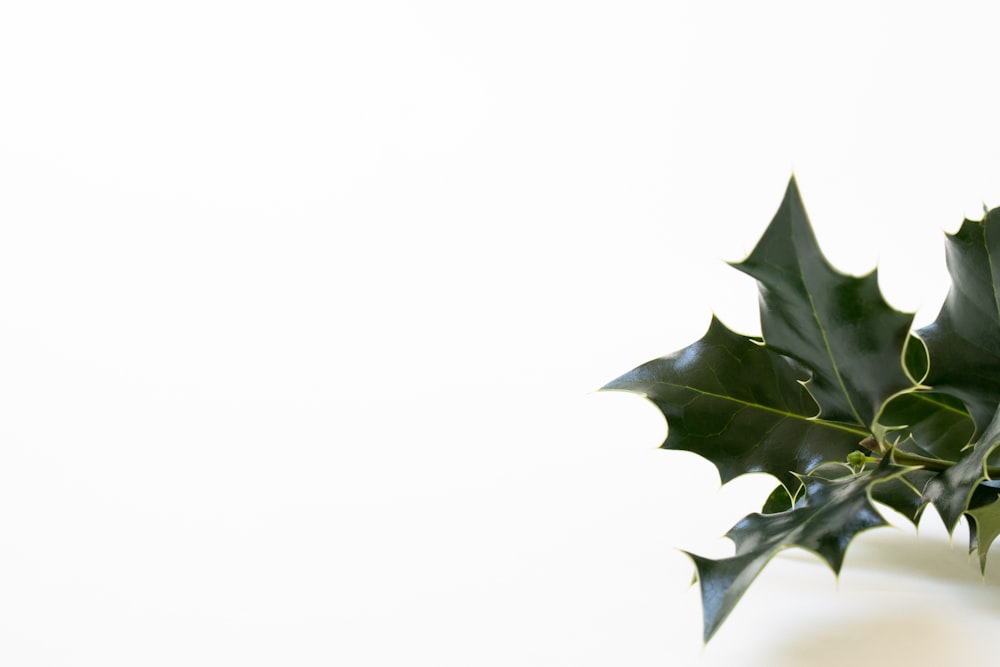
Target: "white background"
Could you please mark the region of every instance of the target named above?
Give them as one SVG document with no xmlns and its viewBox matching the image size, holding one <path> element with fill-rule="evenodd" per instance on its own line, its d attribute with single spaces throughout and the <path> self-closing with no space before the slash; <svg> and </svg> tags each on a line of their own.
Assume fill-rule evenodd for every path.
<svg viewBox="0 0 1000 667">
<path fill-rule="evenodd" d="M 833 665 L 851 661 L 937 665 L 975 659 L 1000 617 L 1000 579 L 964 557 L 965 526 L 950 547 L 934 515 L 921 528 L 869 532 L 851 547 L 839 584 L 816 558 L 793 550 L 775 559 L 706 650 L 700 644 L 700 602 L 683 549 L 723 556 L 723 532 L 768 492 L 767 479 L 744 478 L 720 490 L 713 467 L 694 456 L 659 450 L 664 420 L 643 399 L 593 390 L 640 363 L 700 338 L 713 311 L 739 332 L 758 332 L 754 283 L 723 263 L 743 258 L 768 223 L 794 170 L 821 243 L 836 266 L 859 274 L 877 264 L 890 303 L 932 320 L 947 288 L 941 234 L 1000 202 L 996 3 L 610 2 L 56 2 L 11 0 L 0 7 L 0 662 L 11 665 Z"/>
</svg>

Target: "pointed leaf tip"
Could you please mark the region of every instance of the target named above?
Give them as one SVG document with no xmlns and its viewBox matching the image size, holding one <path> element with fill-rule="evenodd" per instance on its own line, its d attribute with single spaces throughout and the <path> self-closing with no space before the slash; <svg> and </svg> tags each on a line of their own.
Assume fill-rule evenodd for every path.
<svg viewBox="0 0 1000 667">
<path fill-rule="evenodd" d="M 987 462 L 990 457 L 1000 446 L 1000 409 L 998 409 L 993 418 L 974 447 L 966 450 L 959 461 L 929 481 L 923 492 L 924 500 L 933 503 L 948 531 L 952 533 L 962 515 L 978 504 L 974 500 L 974 495 L 980 487 L 981 483 L 988 480 L 987 469 Z"/>
<path fill-rule="evenodd" d="M 836 575 L 840 571 L 848 545 L 859 532 L 887 524 L 872 502 L 872 488 L 896 479 L 906 471 L 886 460 L 858 475 L 844 468 L 844 476 L 831 478 L 814 475 L 802 477 L 807 489 L 804 501 L 791 510 L 775 514 L 750 514 L 737 523 L 726 535 L 736 544 L 735 556 L 715 560 L 689 554 L 696 566 L 703 599 L 703 633 L 705 642 L 709 641 L 733 610 L 748 588 L 771 559 L 784 548 L 798 547 L 819 555 Z"/>
<path fill-rule="evenodd" d="M 953 283 L 935 321 L 920 330 L 917 334 L 926 342 L 930 361 L 925 383 L 959 398 L 967 405 L 979 433 L 986 428 L 1000 402 L 1000 300 L 997 296 L 1000 291 L 1000 217 L 994 208 L 982 221 L 964 220 L 959 229 L 946 237 L 946 262 Z"/>
<path fill-rule="evenodd" d="M 894 310 L 885 301 L 879 289 L 876 270 L 860 278 L 837 272 L 821 251 L 793 179 L 772 221 L 749 257 L 732 266 L 758 280 L 760 295 L 760 317 L 764 340 L 768 346 L 803 363 L 813 374 L 808 388 L 821 407 L 824 418 L 870 427 L 880 407 L 890 396 L 914 386 L 903 365 L 903 351 L 914 315 Z"/>
<path fill-rule="evenodd" d="M 793 195 L 801 201 L 801 197 L 795 174 L 792 172 L 789 179 L 786 189 L 785 198 L 789 197 L 790 194 Z"/>
<path fill-rule="evenodd" d="M 668 432 L 662 448 L 691 451 L 715 464 L 723 484 L 747 472 L 765 472 L 773 475 L 788 488 L 799 488 L 794 473 L 803 473 L 825 460 L 842 460 L 868 433 L 863 429 L 815 418 L 819 408 L 802 383 L 809 377 L 797 362 L 774 352 L 754 339 L 733 332 L 715 317 L 703 338 L 688 347 L 640 366 L 608 384 L 606 388 L 642 394 L 657 406 L 667 420 Z"/>
</svg>

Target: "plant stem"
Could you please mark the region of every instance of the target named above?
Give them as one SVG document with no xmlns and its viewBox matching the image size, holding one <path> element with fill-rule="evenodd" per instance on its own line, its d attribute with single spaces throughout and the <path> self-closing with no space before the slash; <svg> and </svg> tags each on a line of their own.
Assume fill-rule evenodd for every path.
<svg viewBox="0 0 1000 667">
<path fill-rule="evenodd" d="M 903 465 L 908 465 L 919 466 L 927 470 L 942 472 L 955 465 L 957 461 L 952 461 L 928 457 L 897 450 L 893 450 L 892 454 L 894 462 Z M 990 466 L 986 468 L 987 476 L 991 479 L 996 479 L 1000 478 L 1000 467 L 996 466 Z"/>
<path fill-rule="evenodd" d="M 901 465 L 908 465 L 919 466 L 925 469 L 935 471 L 944 471 L 953 466 L 957 462 L 928 457 L 893 449 L 892 454 L 893 461 Z"/>
</svg>

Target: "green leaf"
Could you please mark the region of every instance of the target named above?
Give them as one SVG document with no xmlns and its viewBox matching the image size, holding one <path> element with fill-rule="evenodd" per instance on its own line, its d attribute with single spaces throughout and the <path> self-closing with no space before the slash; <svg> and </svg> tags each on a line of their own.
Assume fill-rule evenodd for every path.
<svg viewBox="0 0 1000 667">
<path fill-rule="evenodd" d="M 838 573 L 848 544 L 857 532 L 886 523 L 873 503 L 889 506 L 916 524 L 928 503 L 933 503 L 951 533 L 963 514 L 970 518 L 970 551 L 977 551 L 982 569 L 991 546 L 1000 536 L 1000 220 L 1000 209 L 989 210 L 981 222 L 966 221 L 947 241 L 947 259 L 953 285 L 934 323 L 911 333 L 912 315 L 891 309 L 880 293 L 876 272 L 857 278 L 837 272 L 821 253 L 793 177 L 773 220 L 750 255 L 735 267 L 758 280 L 762 340 L 736 335 L 715 319 L 704 337 L 690 347 L 637 368 L 604 387 L 642 393 L 667 417 L 668 433 L 662 447 L 696 452 L 716 465 L 723 483 L 745 472 L 768 472 L 781 481 L 757 514 L 748 515 L 727 534 L 737 544 L 734 557 L 714 560 L 692 555 L 702 587 L 706 641 L 714 634 L 763 567 L 780 549 L 797 546 L 816 552 Z"/>
<path fill-rule="evenodd" d="M 953 461 L 959 460 L 963 455 L 963 451 L 972 440 L 975 430 L 974 424 L 962 401 L 947 394 L 927 391 L 904 392 L 890 399 L 883 408 L 877 419 L 878 425 L 899 438 L 898 449 L 923 456 Z"/>
<path fill-rule="evenodd" d="M 839 573 L 848 544 L 858 532 L 887 524 L 872 503 L 871 489 L 874 485 L 897 478 L 907 470 L 884 461 L 879 466 L 855 475 L 843 466 L 848 476 L 830 480 L 819 474 L 801 477 L 805 488 L 805 498 L 794 510 L 776 514 L 750 514 L 735 525 L 727 534 L 736 544 L 735 556 L 716 560 L 689 554 L 695 564 L 703 602 L 703 635 L 706 642 L 713 636 L 760 572 L 777 552 L 788 547 L 802 547 L 822 557 L 835 573 Z"/>
<path fill-rule="evenodd" d="M 992 489 L 992 502 L 969 508 L 966 513 L 970 518 L 970 552 L 976 551 L 979 559 L 981 571 L 985 575 L 987 555 L 991 546 L 1000 534 L 1000 499 L 995 489 Z"/>
<path fill-rule="evenodd" d="M 922 492 L 929 481 L 935 477 L 937 473 L 930 471 L 918 469 L 909 469 L 899 476 L 876 485 L 871 490 L 872 498 L 877 502 L 884 504 L 902 515 L 916 526 L 926 505 Z"/>
<path fill-rule="evenodd" d="M 908 338 L 904 351 L 904 365 L 909 375 L 917 385 L 921 384 L 925 379 L 929 369 L 929 354 L 925 342 L 920 338 L 912 334 Z"/>
<path fill-rule="evenodd" d="M 796 490 L 792 492 L 783 484 L 779 484 L 769 495 L 762 507 L 761 513 L 766 514 L 773 514 L 787 511 L 793 508 L 797 497 L 802 488 L 800 483 Z"/>
<path fill-rule="evenodd" d="M 993 209 L 980 221 L 964 220 L 959 230 L 947 237 L 946 260 L 953 284 L 936 321 L 917 332 L 927 345 L 930 356 L 930 365 L 926 382 L 937 390 L 954 394 L 966 403 L 979 431 L 984 429 L 1000 403 L 1000 283 L 1000 209 Z"/>
<path fill-rule="evenodd" d="M 761 326 L 767 346 L 804 363 L 814 374 L 807 387 L 819 403 L 824 418 L 870 426 L 883 403 L 891 396 L 915 385 L 903 366 L 903 356 L 913 316 L 894 310 L 884 300 L 879 290 L 876 270 L 863 277 L 852 277 L 836 271 L 821 253 L 793 176 L 777 213 L 752 253 L 735 267 L 757 279 L 760 293 Z"/>
<path fill-rule="evenodd" d="M 987 460 L 1000 444 L 1000 410 L 997 410 L 993 418 L 974 447 L 966 451 L 965 455 L 956 463 L 930 480 L 924 490 L 924 499 L 933 503 L 949 532 L 952 532 L 961 516 L 970 509 L 974 493 L 981 483 L 990 479 L 987 466 Z"/>
<path fill-rule="evenodd" d="M 868 432 L 858 427 L 815 418 L 817 406 L 802 383 L 808 376 L 795 362 L 772 351 L 755 340 L 734 333 L 713 316 L 709 330 L 701 340 L 673 354 L 648 362 L 604 386 L 601 390 L 622 390 L 644 395 L 660 409 L 668 422 L 668 432 L 662 448 L 691 451 L 711 461 L 717 468 L 723 483 L 747 472 L 769 472 L 790 489 L 799 488 L 795 473 L 804 473 L 826 460 L 842 460 Z"/>
</svg>

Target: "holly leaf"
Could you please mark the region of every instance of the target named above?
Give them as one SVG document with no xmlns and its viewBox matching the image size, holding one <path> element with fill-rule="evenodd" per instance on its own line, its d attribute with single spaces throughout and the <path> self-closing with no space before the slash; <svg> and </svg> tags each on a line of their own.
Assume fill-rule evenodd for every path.
<svg viewBox="0 0 1000 667">
<path fill-rule="evenodd" d="M 872 498 L 877 502 L 887 506 L 899 513 L 916 526 L 926 505 L 921 491 L 937 473 L 916 468 L 908 468 L 902 475 L 875 486 L 872 490 Z M 800 495 L 792 496 L 783 485 L 778 485 L 767 498 L 761 510 L 764 515 L 782 512 L 792 509 Z M 819 469 L 815 469 L 811 474 L 817 475 Z"/>
<path fill-rule="evenodd" d="M 979 432 L 983 430 L 1000 404 L 1000 209 L 992 209 L 979 221 L 964 220 L 959 230 L 946 238 L 946 258 L 952 285 L 936 320 L 918 332 L 929 350 L 930 362 L 926 382 L 937 390 L 950 393 L 962 399 L 968 407 Z"/>
<path fill-rule="evenodd" d="M 800 482 L 794 491 L 788 488 L 783 484 L 779 484 L 769 495 L 762 507 L 761 513 L 766 514 L 778 513 L 788 511 L 794 507 L 795 502 L 802 490 L 802 486 Z"/>
<path fill-rule="evenodd" d="M 872 503 L 872 489 L 874 485 L 896 479 L 908 469 L 891 464 L 887 457 L 877 466 L 854 475 L 842 465 L 847 476 L 833 479 L 817 474 L 802 477 L 806 495 L 800 504 L 790 511 L 773 514 L 754 513 L 743 518 L 726 534 L 736 545 L 735 555 L 729 558 L 711 559 L 688 553 L 696 567 L 701 590 L 703 607 L 703 638 L 708 642 L 731 612 L 754 580 L 774 555 L 785 548 L 800 547 L 816 553 L 828 564 L 835 574 L 839 574 L 848 545 L 856 534 L 867 529 L 888 524 Z"/>
<path fill-rule="evenodd" d="M 703 339 L 679 351 L 644 364 L 604 386 L 601 390 L 622 390 L 644 395 L 666 416 L 668 431 L 661 448 L 691 451 L 711 461 L 718 470 L 723 484 L 748 471 L 772 473 L 787 489 L 799 488 L 795 473 L 805 473 L 823 461 L 844 459 L 868 433 L 857 426 L 815 418 L 819 408 L 802 383 L 809 377 L 798 364 L 755 340 L 734 333 L 715 317 Z"/>
<path fill-rule="evenodd" d="M 872 487 L 871 495 L 874 500 L 891 508 L 906 518 L 916 527 L 926 505 L 922 492 L 929 481 L 935 477 L 937 473 L 931 471 L 910 468 L 897 477 L 887 480 Z"/>
<path fill-rule="evenodd" d="M 1000 534 L 1000 496 L 995 489 L 990 489 L 980 486 L 970 503 L 970 508 L 965 512 L 970 518 L 969 530 L 970 534 L 970 552 L 977 552 L 980 564 L 981 572 L 985 574 L 987 555 L 991 546 Z M 980 503 L 975 502 L 980 490 L 985 491 L 984 496 L 988 496 L 990 500 L 985 500 Z"/>
<path fill-rule="evenodd" d="M 1000 209 L 989 211 L 981 222 L 966 221 L 948 240 L 947 257 L 953 285 L 934 323 L 911 334 L 912 315 L 895 310 L 881 297 L 876 270 L 859 278 L 840 273 L 822 256 L 793 177 L 777 213 L 751 254 L 734 266 L 758 281 L 762 340 L 735 334 L 714 318 L 705 336 L 691 346 L 641 366 L 603 387 L 640 393 L 650 399 L 667 418 L 668 433 L 661 447 L 695 452 L 715 464 L 723 483 L 745 472 L 767 472 L 781 482 L 757 513 L 747 516 L 727 533 L 736 545 L 734 557 L 714 560 L 691 554 L 701 584 L 706 642 L 718 629 L 767 562 L 782 548 L 799 547 L 815 552 L 838 574 L 849 542 L 860 531 L 886 523 L 873 503 L 890 506 L 916 524 L 928 503 L 935 505 L 950 533 L 964 513 L 970 520 L 970 550 L 977 551 L 982 569 L 991 546 L 1000 536 Z"/>
<path fill-rule="evenodd" d="M 928 457 L 956 461 L 962 457 L 963 451 L 971 442 L 975 431 L 974 422 L 962 402 L 955 397 L 939 392 L 913 391 L 903 393 L 889 400 L 878 415 L 876 431 L 882 431 L 883 437 L 890 434 L 898 439 L 897 449 Z"/>
<path fill-rule="evenodd" d="M 758 279 L 761 325 L 766 346 L 803 362 L 814 374 L 807 386 L 819 404 L 824 418 L 870 426 L 885 401 L 895 393 L 913 388 L 915 384 L 904 369 L 903 356 L 913 316 L 893 309 L 884 301 L 879 289 L 876 270 L 863 277 L 848 276 L 834 269 L 822 254 L 806 214 L 794 176 L 790 181 L 781 205 L 763 236 L 749 256 L 734 267 Z"/>
<path fill-rule="evenodd" d="M 983 482 L 990 480 L 988 465 L 988 459 L 1000 445 L 1000 410 L 995 410 L 995 414 L 976 444 L 965 452 L 964 456 L 953 465 L 930 480 L 924 490 L 924 499 L 933 503 L 949 532 L 952 532 L 961 516 L 973 507 L 973 495 Z"/>
</svg>

